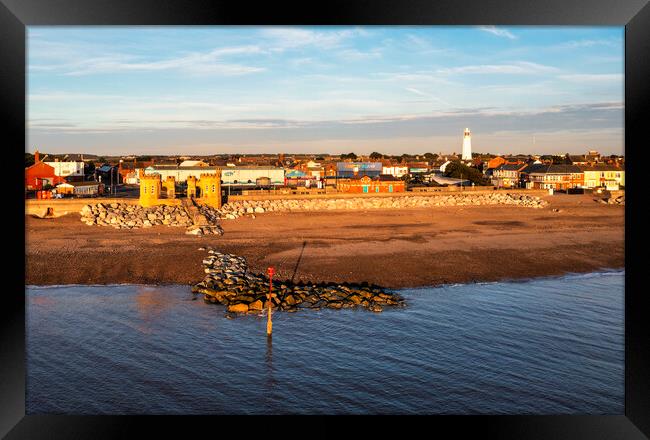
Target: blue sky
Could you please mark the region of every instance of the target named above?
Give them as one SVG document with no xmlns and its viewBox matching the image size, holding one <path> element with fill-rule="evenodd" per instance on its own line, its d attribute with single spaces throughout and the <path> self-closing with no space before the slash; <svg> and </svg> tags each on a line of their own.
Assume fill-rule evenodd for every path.
<svg viewBox="0 0 650 440">
<path fill-rule="evenodd" d="M 464 127 L 472 129 L 474 151 L 498 153 L 579 153 L 594 148 L 606 154 L 623 154 L 624 34 L 623 27 L 451 27 L 447 26 L 289 27 L 28 27 L 28 151 L 81 152 L 107 154 L 203 154 L 273 152 L 389 153 L 460 152 Z"/>
</svg>

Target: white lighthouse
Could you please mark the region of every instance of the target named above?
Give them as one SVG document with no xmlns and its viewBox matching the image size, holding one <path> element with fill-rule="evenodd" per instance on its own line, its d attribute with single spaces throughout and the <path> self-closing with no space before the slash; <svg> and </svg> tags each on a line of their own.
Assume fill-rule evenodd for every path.
<svg viewBox="0 0 650 440">
<path fill-rule="evenodd" d="M 472 158 L 471 145 L 471 133 L 469 129 L 470 128 L 465 128 L 463 137 L 462 152 L 462 160 L 471 160 Z"/>
</svg>

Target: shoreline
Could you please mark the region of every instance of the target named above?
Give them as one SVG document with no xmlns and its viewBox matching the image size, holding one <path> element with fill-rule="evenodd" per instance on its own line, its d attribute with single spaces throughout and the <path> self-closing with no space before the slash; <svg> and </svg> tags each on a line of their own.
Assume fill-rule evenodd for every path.
<svg viewBox="0 0 650 440">
<path fill-rule="evenodd" d="M 211 247 L 221 252 L 246 257 L 251 272 L 264 273 L 269 266 L 275 267 L 277 279 L 311 282 L 357 283 L 368 282 L 391 290 L 479 282 L 494 282 L 586 273 L 625 268 L 624 207 L 598 204 L 588 195 L 556 195 L 544 197 L 550 204 L 542 209 L 507 206 L 470 206 L 376 210 L 267 213 L 220 221 L 225 235 L 185 236 L 184 228 L 160 226 L 138 230 L 118 230 L 107 227 L 85 225 L 77 212 L 54 219 L 38 219 L 26 216 L 26 285 L 190 285 L 199 282 L 205 276 L 201 262 L 208 253 L 197 249 Z"/>
<path fill-rule="evenodd" d="M 408 287 L 403 287 L 389 290 L 401 291 L 408 290 L 417 290 L 443 288 L 445 287 L 481 284 L 514 283 L 524 283 L 534 281 L 549 279 L 549 280 L 570 277 L 584 277 L 590 275 L 624 275 L 625 271 L 625 266 L 618 268 L 603 268 L 592 271 L 584 272 L 570 272 L 554 275 L 544 275 L 526 278 L 508 278 L 492 281 L 483 281 L 479 280 L 471 282 L 461 283 L 454 283 Z M 24 285 L 26 289 L 51 289 L 73 287 L 123 287 L 127 286 L 148 287 L 188 287 L 191 291 L 192 285 L 173 283 L 145 284 L 125 282 L 125 283 L 91 284 L 48 284 L 42 285 L 28 284 Z"/>
</svg>

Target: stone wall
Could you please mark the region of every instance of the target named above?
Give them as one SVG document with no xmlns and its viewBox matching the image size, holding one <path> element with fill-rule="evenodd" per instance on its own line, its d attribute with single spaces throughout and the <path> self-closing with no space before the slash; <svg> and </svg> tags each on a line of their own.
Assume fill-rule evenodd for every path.
<svg viewBox="0 0 650 440">
<path fill-rule="evenodd" d="M 212 214 L 218 218 L 234 219 L 243 215 L 267 212 L 337 210 L 395 209 L 475 205 L 510 205 L 533 208 L 543 208 L 549 203 L 535 196 L 516 193 L 490 192 L 492 193 L 453 194 L 424 196 L 394 197 L 370 197 L 314 199 L 256 200 L 244 200 L 232 201 L 226 204 L 219 210 L 215 210 Z"/>
</svg>

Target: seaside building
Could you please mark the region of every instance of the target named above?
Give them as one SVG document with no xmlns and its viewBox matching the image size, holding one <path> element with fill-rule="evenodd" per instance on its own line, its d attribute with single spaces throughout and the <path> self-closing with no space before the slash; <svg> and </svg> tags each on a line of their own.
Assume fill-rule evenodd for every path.
<svg viewBox="0 0 650 440">
<path fill-rule="evenodd" d="M 409 166 L 392 165 L 388 165 L 384 164 L 382 168 L 382 174 L 386 175 L 390 175 L 394 177 L 399 178 L 409 173 Z"/>
<path fill-rule="evenodd" d="M 337 162 L 337 169 L 336 178 L 351 178 L 363 176 L 376 177 L 381 175 L 383 167 L 382 162 Z"/>
<path fill-rule="evenodd" d="M 338 179 L 336 184 L 338 191 L 349 193 L 365 193 L 369 194 L 374 193 L 384 193 L 405 192 L 405 182 L 393 176 L 387 175 L 380 175 L 373 177 L 365 175 L 364 176 Z"/>
<path fill-rule="evenodd" d="M 520 177 L 519 173 L 528 165 L 524 163 L 516 164 L 509 164 L 505 163 L 493 170 L 492 179 L 493 185 L 504 188 L 510 188 L 519 187 Z"/>
<path fill-rule="evenodd" d="M 600 165 L 594 166 L 581 166 L 579 167 L 584 174 L 584 182 L 583 184 L 585 188 L 605 188 L 608 190 L 617 190 L 621 187 L 625 187 L 625 171 L 624 166 Z"/>
<path fill-rule="evenodd" d="M 270 179 L 272 185 L 284 185 L 285 169 L 269 166 L 229 166 L 225 167 L 197 166 L 159 165 L 153 165 L 144 169 L 144 173 L 147 175 L 159 174 L 163 180 L 170 176 L 174 177 L 176 182 L 181 183 L 186 182 L 188 177 L 202 174 L 215 173 L 220 170 L 222 182 L 220 183 L 225 186 L 257 186 L 257 178 L 266 178 Z"/>
<path fill-rule="evenodd" d="M 55 169 L 51 166 L 44 162 L 40 161 L 40 155 L 37 150 L 34 154 L 35 163 L 25 169 L 25 188 L 28 190 L 41 190 L 48 185 L 54 186 L 66 182 L 63 177 L 56 175 Z"/>
<path fill-rule="evenodd" d="M 472 158 L 471 145 L 471 133 L 469 129 L 470 128 L 465 128 L 463 136 L 462 152 L 461 159 L 464 160 L 471 160 Z"/>
<path fill-rule="evenodd" d="M 527 166 L 521 170 L 527 177 L 526 188 L 539 189 L 546 189 L 563 190 L 583 187 L 584 181 L 584 174 L 580 168 L 576 165 L 556 164 L 534 164 Z"/>
<path fill-rule="evenodd" d="M 412 175 L 415 174 L 424 174 L 429 172 L 431 168 L 427 162 L 413 162 L 407 164 L 408 169 L 408 173 Z"/>
<path fill-rule="evenodd" d="M 83 178 L 84 174 L 84 167 L 85 163 L 82 161 L 71 161 L 67 162 L 57 160 L 53 161 L 42 162 L 54 168 L 55 175 L 61 177 L 77 176 Z"/>
</svg>

